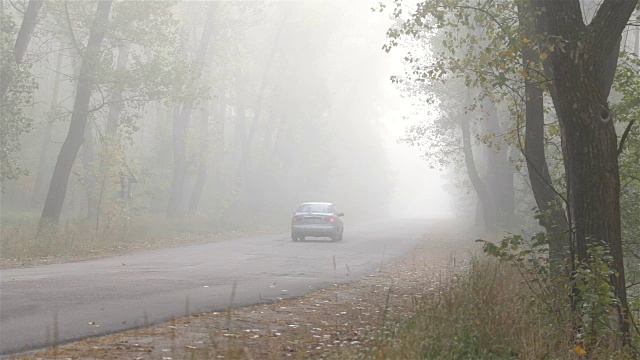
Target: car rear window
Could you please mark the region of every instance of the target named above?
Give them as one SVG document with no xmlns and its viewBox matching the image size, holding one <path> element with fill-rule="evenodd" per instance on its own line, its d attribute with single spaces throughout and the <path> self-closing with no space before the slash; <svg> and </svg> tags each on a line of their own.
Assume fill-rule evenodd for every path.
<svg viewBox="0 0 640 360">
<path fill-rule="evenodd" d="M 332 213 L 330 205 L 318 204 L 302 204 L 297 210 L 297 212 L 302 213 Z"/>
</svg>

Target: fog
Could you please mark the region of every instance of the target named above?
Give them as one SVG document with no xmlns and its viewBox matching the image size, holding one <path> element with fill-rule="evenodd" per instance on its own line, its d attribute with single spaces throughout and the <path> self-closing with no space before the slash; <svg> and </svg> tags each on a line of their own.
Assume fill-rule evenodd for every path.
<svg viewBox="0 0 640 360">
<path fill-rule="evenodd" d="M 193 231 L 282 226 L 299 203 L 306 201 L 331 201 L 354 222 L 386 218 L 440 218 L 453 216 L 450 192 L 446 192 L 442 169 L 432 169 L 419 150 L 399 141 L 408 126 L 424 117 L 389 78 L 403 73 L 402 50 L 388 55 L 382 49 L 386 30 L 394 23 L 387 13 L 372 12 L 370 2 L 183 2 L 173 5 L 166 2 L 115 2 L 101 21 L 108 22 L 97 50 L 100 58 L 89 59 L 83 54 L 92 33 L 101 32 L 86 19 L 100 18 L 93 2 L 74 1 L 69 3 L 53 2 L 42 8 L 24 59 L 16 68 L 31 70 L 14 80 L 13 103 L 6 103 L 2 121 L 14 124 L 3 145 L 2 217 L 4 225 L 20 223 L 32 228 L 71 222 L 108 238 L 117 238 L 137 225 L 149 232 L 165 218 L 171 223 L 189 223 Z M 18 7 L 3 2 L 4 21 L 16 34 L 22 20 Z M 92 84 L 85 112 L 78 90 L 88 76 Z"/>
<path fill-rule="evenodd" d="M 443 172 L 430 168 L 421 157 L 417 150 L 404 144 L 399 144 L 394 137 L 389 137 L 386 144 L 394 175 L 395 185 L 393 194 L 390 204 L 390 214 L 396 218 L 423 218 L 427 219 L 454 218 L 454 212 L 451 203 L 451 194 L 445 190 L 446 181 L 443 177 Z M 388 134 L 402 135 L 404 129 L 393 128 L 395 124 L 386 125 L 389 130 Z"/>
<path fill-rule="evenodd" d="M 126 340 L 93 342 L 86 354 L 94 358 L 149 356 L 158 358 L 215 357 L 225 347 L 234 355 L 313 357 L 319 349 L 380 351 L 375 333 L 398 354 L 385 329 L 400 329 L 414 310 L 427 309 L 429 319 L 443 296 L 460 302 L 459 309 L 476 309 L 478 284 L 490 284 L 495 293 L 532 298 L 519 312 L 542 316 L 576 310 L 575 316 L 548 319 L 539 330 L 543 341 L 549 329 L 568 329 L 559 353 L 567 355 L 567 344 L 574 344 L 577 355 L 605 353 L 598 344 L 626 344 L 636 280 L 640 209 L 640 141 L 636 121 L 640 115 L 640 8 L 631 1 L 580 0 L 567 7 L 553 1 L 505 1 L 321 0 L 270 1 L 0 0 L 0 344 L 0 357 L 145 326 Z M 468 265 L 466 256 L 480 250 L 477 238 L 486 239 L 483 252 L 521 267 L 517 270 Z M 617 310 L 617 329 L 593 326 L 611 321 L 610 310 Z M 536 286 L 517 289 L 517 272 Z M 410 336 L 404 343 L 419 345 L 416 353 L 424 353 L 424 344 Z M 472 319 L 458 326 L 467 330 L 482 322 Z M 67 359 L 57 346 L 48 354 Z M 416 298 L 437 303 L 416 306 Z"/>
</svg>

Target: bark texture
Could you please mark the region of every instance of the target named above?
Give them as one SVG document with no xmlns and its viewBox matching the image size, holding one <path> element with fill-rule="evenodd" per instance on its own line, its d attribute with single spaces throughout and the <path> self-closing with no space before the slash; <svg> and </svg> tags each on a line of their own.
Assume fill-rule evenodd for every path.
<svg viewBox="0 0 640 360">
<path fill-rule="evenodd" d="M 558 272 L 563 261 L 567 259 L 569 254 L 569 226 L 564 211 L 562 199 L 556 193 L 546 160 L 544 122 L 544 105 L 543 90 L 538 84 L 542 83 L 545 79 L 535 75 L 539 73 L 538 64 L 540 56 L 532 47 L 525 47 L 522 54 L 524 70 L 529 76 L 525 78 L 525 130 L 524 151 L 529 179 L 538 210 L 544 214 L 539 220 L 540 225 L 544 227 L 549 237 L 549 255 L 553 264 L 554 271 Z M 526 38 L 535 39 L 536 33 L 544 33 L 544 26 L 539 21 L 536 25 L 531 4 L 520 4 L 518 10 L 521 24 L 524 28 Z"/>
<path fill-rule="evenodd" d="M 609 108 L 608 99 L 615 70 L 622 32 L 636 5 L 637 0 L 604 0 L 589 26 L 584 23 L 579 1 L 533 0 L 538 8 L 538 20 L 544 24 L 549 35 L 563 39 L 565 44 L 549 54 L 549 60 L 545 64 L 545 71 L 550 81 L 551 95 L 560 123 L 563 154 L 569 199 L 569 213 L 573 224 L 577 259 L 582 263 L 589 262 L 588 247 L 603 242 L 607 244 L 613 258 L 613 267 L 617 273 L 611 280 L 621 306 L 619 317 L 620 330 L 628 335 L 629 326 L 626 316 L 627 302 L 622 247 L 620 215 L 620 184 L 617 154 L 617 137 Z"/>
</svg>

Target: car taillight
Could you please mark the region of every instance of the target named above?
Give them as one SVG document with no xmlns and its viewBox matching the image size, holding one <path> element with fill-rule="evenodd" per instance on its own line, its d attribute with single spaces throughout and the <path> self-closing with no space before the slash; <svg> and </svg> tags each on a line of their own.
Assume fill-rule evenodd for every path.
<svg viewBox="0 0 640 360">
<path fill-rule="evenodd" d="M 335 223 L 335 218 L 331 217 L 327 219 L 328 221 L 333 223 L 334 221 Z"/>
<path fill-rule="evenodd" d="M 292 218 L 292 222 L 297 222 L 302 220 L 301 217 L 295 216 Z"/>
</svg>

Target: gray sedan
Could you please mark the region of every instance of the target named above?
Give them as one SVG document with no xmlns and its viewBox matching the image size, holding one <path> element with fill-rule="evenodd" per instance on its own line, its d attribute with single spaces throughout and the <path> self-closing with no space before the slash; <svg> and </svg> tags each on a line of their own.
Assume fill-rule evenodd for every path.
<svg viewBox="0 0 640 360">
<path fill-rule="evenodd" d="M 291 228 L 291 236 L 293 241 L 304 241 L 306 237 L 329 237 L 333 241 L 341 241 L 344 229 L 343 222 L 341 218 L 344 214 L 339 212 L 332 203 L 324 202 L 308 202 L 300 205 L 292 217 Z"/>
</svg>

